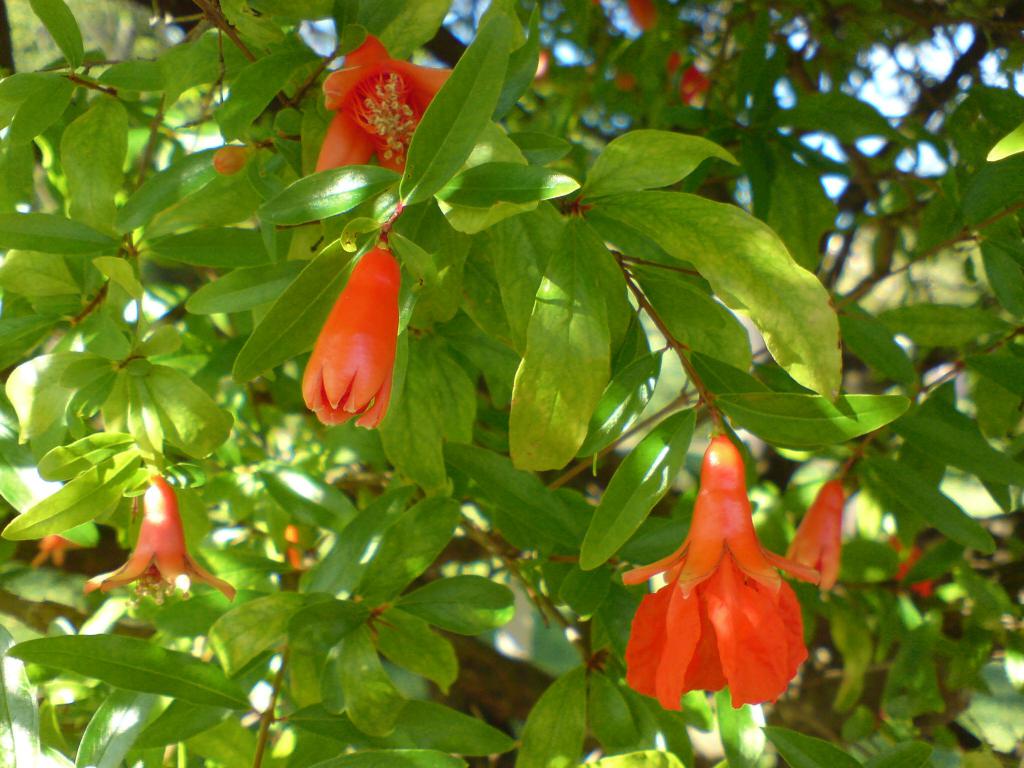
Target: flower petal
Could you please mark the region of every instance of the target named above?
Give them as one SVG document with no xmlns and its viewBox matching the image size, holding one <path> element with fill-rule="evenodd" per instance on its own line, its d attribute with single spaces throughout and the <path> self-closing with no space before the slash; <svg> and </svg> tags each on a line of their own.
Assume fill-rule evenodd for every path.
<svg viewBox="0 0 1024 768">
<path fill-rule="evenodd" d="M 360 165 L 368 162 L 373 153 L 374 149 L 371 139 L 349 114 L 338 110 L 329 126 L 320 151 L 315 170 L 320 171 L 350 165 Z"/>
<path fill-rule="evenodd" d="M 675 585 L 669 584 L 654 593 L 645 595 L 633 619 L 625 656 L 627 671 L 626 676 L 628 684 L 637 692 L 653 697 L 657 696 L 658 671 L 666 641 L 666 630 L 667 610 Z"/>
<path fill-rule="evenodd" d="M 364 412 L 360 418 L 356 422 L 358 426 L 369 428 L 376 428 L 383 419 L 388 407 L 391 395 L 393 372 L 390 370 L 384 380 L 382 387 L 376 395 L 372 406 Z"/>
<path fill-rule="evenodd" d="M 368 33 L 363 43 L 357 48 L 346 55 L 345 60 L 346 66 L 363 67 L 389 60 L 389 55 L 385 47 L 377 37 Z"/>
<path fill-rule="evenodd" d="M 215 576 L 197 563 L 191 556 L 185 555 L 185 569 L 193 581 L 200 581 L 205 583 L 221 592 L 230 600 L 234 599 L 236 592 L 235 588 L 229 583 Z"/>
<path fill-rule="evenodd" d="M 114 571 L 96 576 L 89 580 L 84 587 L 86 595 L 97 589 L 106 592 L 117 587 L 127 585 L 141 576 L 152 565 L 152 558 L 149 554 L 141 555 L 137 553 L 132 555 L 124 565 Z"/>
<path fill-rule="evenodd" d="M 686 688 L 686 672 L 691 663 L 699 643 L 701 631 L 697 596 L 693 594 L 687 595 L 673 583 L 666 618 L 666 638 L 658 668 L 656 686 L 658 700 L 665 709 L 681 710 L 680 698 Z"/>
<path fill-rule="evenodd" d="M 390 64 L 393 70 L 403 76 L 412 88 L 412 95 L 415 101 L 414 106 L 421 116 L 440 88 L 444 85 L 451 73 L 451 69 L 428 67 L 422 66 L 402 61 L 395 61 Z"/>
</svg>

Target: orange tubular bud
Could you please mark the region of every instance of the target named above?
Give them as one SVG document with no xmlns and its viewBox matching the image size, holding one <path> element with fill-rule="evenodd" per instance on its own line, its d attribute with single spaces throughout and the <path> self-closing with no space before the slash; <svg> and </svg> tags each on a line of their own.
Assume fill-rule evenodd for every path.
<svg viewBox="0 0 1024 768">
<path fill-rule="evenodd" d="M 369 35 L 360 47 L 346 56 L 345 67 L 329 75 L 323 85 L 326 108 L 336 111 L 322 146 L 316 167 L 317 171 L 349 165 L 366 164 L 375 153 L 380 165 L 400 172 L 404 170 L 409 145 L 414 131 L 431 100 L 450 75 L 450 70 L 420 66 L 390 58 L 386 50 L 376 37 Z"/>
<path fill-rule="evenodd" d="M 305 403 L 325 425 L 342 424 L 358 414 L 357 425 L 369 428 L 377 427 L 385 415 L 390 397 L 397 339 L 400 272 L 398 264 L 388 251 L 376 247 L 364 255 L 355 268 L 322 329 L 304 373 L 302 385 Z"/>
<path fill-rule="evenodd" d="M 628 0 L 628 6 L 632 17 L 637 26 L 645 32 L 653 29 L 657 22 L 658 12 L 653 0 Z"/>
<path fill-rule="evenodd" d="M 85 589 L 86 593 L 99 589 L 105 592 L 138 580 L 136 590 L 138 594 L 150 594 L 160 603 L 167 594 L 179 589 L 187 594 L 193 582 L 200 581 L 217 589 L 230 599 L 234 598 L 235 590 L 230 584 L 214 576 L 197 563 L 187 551 L 176 494 L 171 486 L 160 476 L 153 476 L 143 499 L 143 518 L 135 548 L 125 565 L 115 571 L 97 576 L 87 582 Z"/>
<path fill-rule="evenodd" d="M 824 590 L 830 590 L 836 582 L 840 566 L 842 519 L 845 495 L 841 482 L 834 480 L 823 485 L 801 523 L 787 552 L 787 557 L 799 563 L 817 569 L 821 575 L 820 587 Z"/>
<path fill-rule="evenodd" d="M 243 169 L 248 162 L 249 150 L 246 146 L 230 145 L 219 148 L 214 154 L 213 161 L 214 169 L 221 175 L 229 176 L 237 173 Z"/>
<path fill-rule="evenodd" d="M 782 568 L 800 579 L 817 582 L 817 572 L 762 549 L 753 527 L 741 454 L 725 436 L 714 437 L 704 457 L 700 486 L 689 534 L 677 552 L 653 564 L 627 572 L 622 579 L 628 584 L 638 584 L 662 572 L 667 584 L 655 593 L 646 595 L 634 619 L 626 652 L 627 682 L 640 693 L 656 697 L 664 708 L 679 710 L 681 694 L 694 689 L 717 690 L 729 685 L 733 706 L 777 700 L 808 654 L 803 643 L 801 611 L 791 588 L 781 580 L 775 568 Z"/>
</svg>

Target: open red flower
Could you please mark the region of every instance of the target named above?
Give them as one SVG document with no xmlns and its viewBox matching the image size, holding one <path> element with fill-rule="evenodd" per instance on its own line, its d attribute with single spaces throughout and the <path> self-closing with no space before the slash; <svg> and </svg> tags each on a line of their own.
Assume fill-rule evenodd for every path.
<svg viewBox="0 0 1024 768">
<path fill-rule="evenodd" d="M 361 46 L 346 56 L 345 67 L 327 76 L 323 86 L 326 108 L 336 111 L 322 146 L 316 166 L 317 171 L 349 165 L 366 164 L 375 153 L 380 165 L 400 172 L 404 170 L 408 148 L 413 134 L 427 106 L 450 74 L 450 70 L 420 66 L 390 58 L 385 48 L 376 37 L 369 35 Z"/>
<path fill-rule="evenodd" d="M 693 105 L 702 99 L 703 95 L 709 90 L 710 84 L 709 78 L 699 69 L 694 65 L 690 65 L 683 72 L 680 83 L 680 98 L 683 103 L 687 105 Z"/>
<path fill-rule="evenodd" d="M 397 263 L 388 251 L 376 247 L 364 255 L 354 269 L 320 333 L 304 373 L 302 386 L 305 403 L 324 424 L 342 424 L 358 414 L 357 425 L 369 428 L 378 426 L 386 412 L 390 398 L 398 328 L 398 297 L 400 285 L 400 271 Z"/>
<path fill-rule="evenodd" d="M 642 583 L 656 574 L 665 573 L 666 586 L 645 596 L 634 618 L 626 652 L 627 682 L 640 693 L 655 697 L 666 709 L 680 709 L 680 695 L 691 690 L 717 690 L 729 685 L 733 706 L 777 700 L 807 656 L 799 605 L 791 588 L 783 582 L 776 568 L 782 568 L 802 580 L 817 582 L 818 572 L 762 549 L 753 527 L 741 454 L 726 436 L 714 437 L 702 462 L 701 483 L 688 536 L 675 553 L 653 564 L 627 572 L 622 579 L 628 584 Z"/>
<path fill-rule="evenodd" d="M 89 580 L 84 588 L 86 593 L 99 589 L 105 592 L 138 580 L 136 591 L 140 594 L 150 594 L 159 602 L 168 594 L 178 589 L 187 593 L 195 581 L 203 582 L 217 589 L 230 599 L 234 598 L 235 590 L 230 584 L 214 576 L 197 563 L 187 551 L 176 494 L 171 486 L 160 476 L 153 476 L 143 499 L 143 518 L 135 548 L 125 565 L 115 571 L 97 576 Z"/>
<path fill-rule="evenodd" d="M 820 587 L 825 590 L 831 589 L 837 581 L 840 565 L 842 518 L 845 496 L 841 482 L 835 479 L 823 485 L 802 521 L 787 552 L 787 558 L 816 569 L 821 573 Z"/>
</svg>

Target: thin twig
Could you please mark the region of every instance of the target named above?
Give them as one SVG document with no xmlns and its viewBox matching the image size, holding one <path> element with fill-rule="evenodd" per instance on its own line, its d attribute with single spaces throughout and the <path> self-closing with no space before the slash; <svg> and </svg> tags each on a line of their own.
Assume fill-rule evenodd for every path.
<svg viewBox="0 0 1024 768">
<path fill-rule="evenodd" d="M 66 73 L 65 77 L 72 82 L 86 88 L 99 91 L 117 98 L 118 94 L 116 89 L 112 87 L 102 85 L 92 79 L 83 77 L 74 73 Z"/>
<path fill-rule="evenodd" d="M 108 292 L 109 284 L 109 280 L 101 286 L 97 293 L 81 311 L 70 320 L 70 325 L 75 328 L 78 325 L 95 310 L 106 297 Z"/>
<path fill-rule="evenodd" d="M 274 713 L 279 695 L 283 684 L 289 653 L 287 646 L 282 653 L 280 665 L 273 682 L 271 697 L 267 707 L 261 715 L 256 747 L 253 762 L 253 768 L 261 768 L 262 763 L 269 737 L 269 729 L 275 719 Z"/>
</svg>

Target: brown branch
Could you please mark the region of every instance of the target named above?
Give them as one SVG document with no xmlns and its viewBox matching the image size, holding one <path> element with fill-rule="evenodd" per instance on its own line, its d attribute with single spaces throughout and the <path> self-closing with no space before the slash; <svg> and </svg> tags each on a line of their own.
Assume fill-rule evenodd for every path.
<svg viewBox="0 0 1024 768">
<path fill-rule="evenodd" d="M 274 678 L 271 697 L 267 707 L 260 717 L 259 728 L 253 762 L 253 768 L 261 768 L 264 755 L 269 738 L 269 729 L 275 719 L 274 713 L 283 683 L 288 660 L 289 651 L 286 647 L 282 654 L 280 665 Z"/>
<path fill-rule="evenodd" d="M 70 325 L 75 328 L 78 325 L 99 306 L 102 301 L 106 298 L 109 287 L 109 280 L 101 286 L 97 293 L 81 311 L 70 320 Z"/>
<path fill-rule="evenodd" d="M 118 93 L 115 88 L 103 85 L 91 79 L 72 73 L 66 73 L 65 77 L 72 82 L 86 88 L 99 91 L 114 97 L 118 97 Z"/>
<path fill-rule="evenodd" d="M 193 0 L 196 6 L 200 8 L 208 21 L 230 39 L 248 61 L 255 62 L 257 58 L 241 39 L 237 31 L 224 15 L 217 0 Z"/>
</svg>

